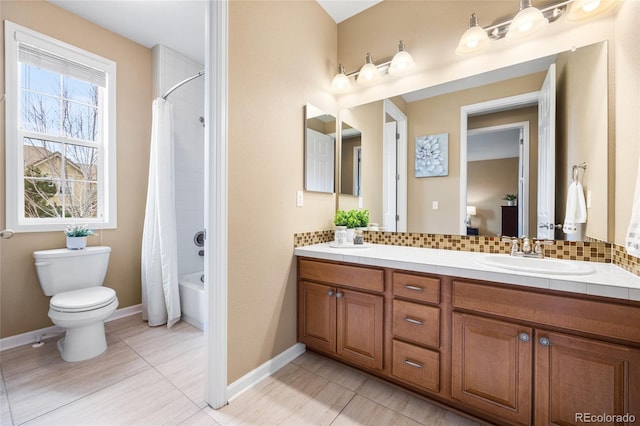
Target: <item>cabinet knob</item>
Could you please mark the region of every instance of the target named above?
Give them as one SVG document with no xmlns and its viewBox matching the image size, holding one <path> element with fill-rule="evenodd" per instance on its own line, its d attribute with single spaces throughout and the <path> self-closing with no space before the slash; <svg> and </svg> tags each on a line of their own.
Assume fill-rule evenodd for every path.
<svg viewBox="0 0 640 426">
<path fill-rule="evenodd" d="M 523 342 L 528 342 L 530 339 L 530 337 L 528 333 L 523 332 L 518 335 L 519 340 Z"/>
<path fill-rule="evenodd" d="M 339 292 L 336 293 L 336 298 L 341 298 L 343 297 L 343 293 Z"/>
<path fill-rule="evenodd" d="M 548 338 L 544 337 L 540 337 L 539 340 L 540 345 L 547 347 L 550 346 L 550 340 Z"/>
<path fill-rule="evenodd" d="M 331 291 L 327 291 L 329 292 L 327 293 L 329 297 L 331 297 L 336 293 L 332 290 L 329 290 Z"/>
</svg>

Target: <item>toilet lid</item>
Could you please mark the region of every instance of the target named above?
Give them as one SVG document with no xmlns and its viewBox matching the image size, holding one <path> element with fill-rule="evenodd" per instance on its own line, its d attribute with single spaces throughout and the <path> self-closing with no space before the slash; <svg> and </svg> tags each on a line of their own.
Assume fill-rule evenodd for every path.
<svg viewBox="0 0 640 426">
<path fill-rule="evenodd" d="M 100 286 L 60 293 L 53 296 L 50 301 L 50 308 L 58 311 L 67 312 L 87 311 L 101 308 L 111 303 L 116 297 L 115 291 L 111 288 Z"/>
</svg>

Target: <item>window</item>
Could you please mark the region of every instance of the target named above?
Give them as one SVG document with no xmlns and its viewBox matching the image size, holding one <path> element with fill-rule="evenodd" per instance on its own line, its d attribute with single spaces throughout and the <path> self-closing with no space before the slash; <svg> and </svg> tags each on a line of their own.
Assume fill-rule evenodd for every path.
<svg viewBox="0 0 640 426">
<path fill-rule="evenodd" d="M 7 227 L 19 232 L 48 231 L 62 229 L 70 223 L 87 223 L 97 228 L 116 228 L 115 121 L 115 63 L 111 61 L 5 20 L 6 127 L 7 197 Z"/>
</svg>

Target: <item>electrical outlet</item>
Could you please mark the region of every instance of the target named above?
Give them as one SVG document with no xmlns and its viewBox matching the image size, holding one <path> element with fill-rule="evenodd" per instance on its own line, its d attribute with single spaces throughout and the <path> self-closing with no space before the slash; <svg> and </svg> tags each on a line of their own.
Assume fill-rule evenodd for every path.
<svg viewBox="0 0 640 426">
<path fill-rule="evenodd" d="M 296 202 L 296 206 L 298 207 L 302 207 L 304 204 L 304 194 L 302 190 L 298 190 L 297 193 Z"/>
<path fill-rule="evenodd" d="M 439 202 L 437 201 L 433 201 L 432 204 L 432 209 L 434 210 L 438 210 L 439 206 Z"/>
</svg>

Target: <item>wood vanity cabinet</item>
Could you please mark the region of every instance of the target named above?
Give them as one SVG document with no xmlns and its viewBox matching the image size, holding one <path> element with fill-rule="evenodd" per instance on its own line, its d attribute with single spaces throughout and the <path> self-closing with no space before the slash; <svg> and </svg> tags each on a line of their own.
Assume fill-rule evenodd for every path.
<svg viewBox="0 0 640 426">
<path fill-rule="evenodd" d="M 372 369 L 379 370 L 383 369 L 383 315 L 384 297 L 380 293 L 384 291 L 383 270 L 304 260 L 299 260 L 298 321 L 298 333 L 299 341 L 316 350 L 335 355 L 342 359 Z"/>
<path fill-rule="evenodd" d="M 626 304 L 611 303 L 561 295 L 554 295 L 518 289 L 453 280 L 452 398 L 469 407 L 480 410 L 497 419 L 506 420 L 511 424 L 564 425 L 581 423 L 576 416 L 582 414 L 632 414 L 640 417 L 640 351 L 637 347 L 640 342 L 640 309 Z M 604 341 L 613 337 L 631 342 L 629 346 Z M 549 331 L 563 327 L 567 332 Z"/>
<path fill-rule="evenodd" d="M 509 425 L 576 425 L 589 422 L 585 415 L 631 415 L 640 420 L 640 303 L 531 288 L 514 285 L 303 258 L 298 258 L 298 338 L 308 347 L 366 370 L 445 404 L 496 424 Z"/>
</svg>

